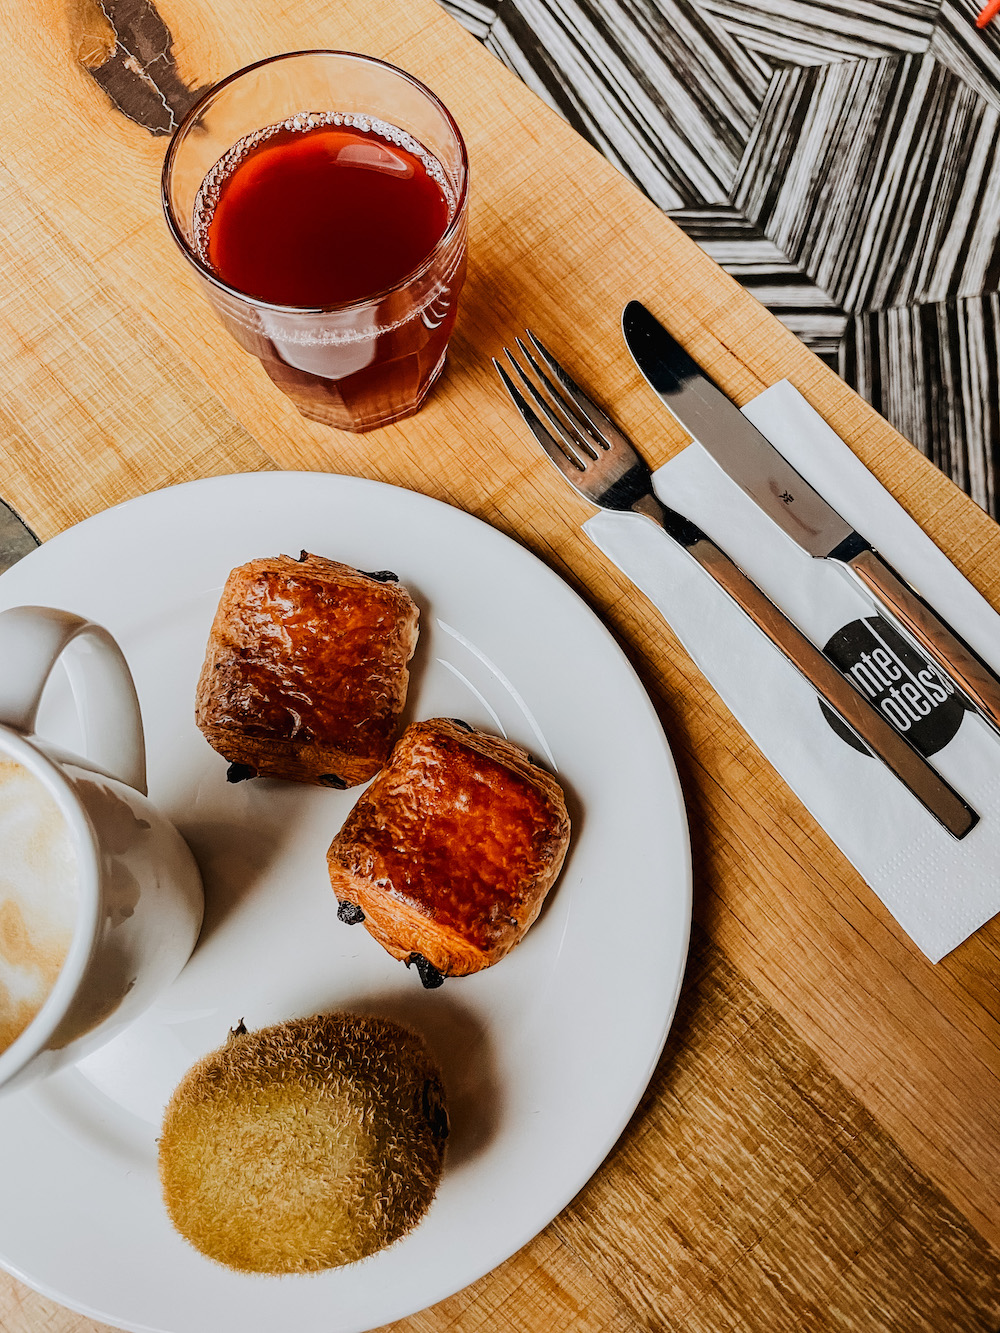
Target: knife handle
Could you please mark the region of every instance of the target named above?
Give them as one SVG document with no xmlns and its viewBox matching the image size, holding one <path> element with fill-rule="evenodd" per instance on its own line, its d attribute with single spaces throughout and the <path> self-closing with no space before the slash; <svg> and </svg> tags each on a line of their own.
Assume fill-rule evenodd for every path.
<svg viewBox="0 0 1000 1333">
<path fill-rule="evenodd" d="M 719 547 L 703 534 L 685 548 L 703 569 L 720 585 L 874 755 L 882 761 L 906 788 L 957 840 L 963 838 L 979 822 L 979 816 L 942 777 L 849 682 L 830 660 L 799 630 Z"/>
<path fill-rule="evenodd" d="M 892 622 L 917 651 L 930 659 L 958 689 L 971 707 L 1000 735 L 1000 680 L 994 672 L 975 652 L 896 572 L 871 546 L 866 543 L 862 548 L 842 557 L 835 553 L 832 558 L 886 611 Z"/>
</svg>

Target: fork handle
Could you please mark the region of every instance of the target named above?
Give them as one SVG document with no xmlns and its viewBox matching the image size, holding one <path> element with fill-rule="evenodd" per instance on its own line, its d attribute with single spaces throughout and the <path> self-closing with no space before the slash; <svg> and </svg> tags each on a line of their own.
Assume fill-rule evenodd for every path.
<svg viewBox="0 0 1000 1333">
<path fill-rule="evenodd" d="M 837 668 L 717 545 L 693 523 L 650 496 L 635 503 L 634 510 L 651 518 L 686 549 L 693 559 L 714 579 L 808 682 L 838 717 L 956 839 L 964 838 L 980 820 L 978 814 L 848 681 Z"/>
</svg>

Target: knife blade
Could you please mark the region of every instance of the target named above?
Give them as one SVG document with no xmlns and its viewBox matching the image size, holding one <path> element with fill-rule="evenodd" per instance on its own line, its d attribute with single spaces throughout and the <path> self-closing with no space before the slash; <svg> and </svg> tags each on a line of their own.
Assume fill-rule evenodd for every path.
<svg viewBox="0 0 1000 1333">
<path fill-rule="evenodd" d="M 535 373 L 535 379 L 508 349 L 503 350 L 531 402 L 496 358 L 492 363 L 530 433 L 576 493 L 599 508 L 654 523 L 712 578 L 871 754 L 875 755 L 955 839 L 962 839 L 978 824 L 979 816 L 965 800 L 873 705 L 856 681 L 849 680 L 836 666 L 696 524 L 664 503 L 655 493 L 650 467 L 618 425 L 587 395 L 529 329 L 528 338 L 555 378 L 550 378 L 520 338 L 518 348 Z"/>
<path fill-rule="evenodd" d="M 823 499 L 707 376 L 683 348 L 639 301 L 629 301 L 622 314 L 624 339 L 641 373 L 670 412 L 740 488 L 794 541 L 811 557 L 830 560 L 861 588 L 918 652 L 931 659 L 955 685 L 968 705 L 1000 736 L 1000 681 L 994 671 L 845 518 Z"/>
</svg>

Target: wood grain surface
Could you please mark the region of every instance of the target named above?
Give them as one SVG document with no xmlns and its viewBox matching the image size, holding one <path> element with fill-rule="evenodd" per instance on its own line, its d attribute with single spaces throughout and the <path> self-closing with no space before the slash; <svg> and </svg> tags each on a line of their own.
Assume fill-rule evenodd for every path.
<svg viewBox="0 0 1000 1333">
<path fill-rule="evenodd" d="M 640 381 L 617 331 L 622 304 L 639 295 L 738 403 L 787 376 L 994 605 L 1000 605 L 1000 530 L 430 0 L 299 0 L 293 8 L 254 0 L 160 0 L 158 43 L 136 56 L 116 31 L 142 35 L 144 5 L 37 0 L 30 9 L 2 0 L 0 218 L 1 494 L 43 539 L 119 500 L 196 476 L 265 468 L 324 469 L 387 480 L 453 502 L 520 540 L 567 579 L 613 629 L 650 691 L 677 759 L 689 811 L 695 859 L 695 939 L 680 1012 L 656 1075 L 626 1134 L 591 1183 L 539 1238 L 470 1289 L 393 1327 L 414 1332 L 579 1329 L 586 1333 L 820 1330 L 998 1333 L 1000 1310 L 1000 926 L 991 922 L 935 968 L 923 958 L 741 731 L 651 607 L 579 532 L 588 513 L 527 439 L 489 366 L 489 357 L 529 324 L 615 414 L 655 466 L 686 442 Z M 429 84 L 452 109 L 468 140 L 472 173 L 470 273 L 446 375 L 421 414 L 395 427 L 351 437 L 305 421 L 216 322 L 166 232 L 158 200 L 165 136 L 141 110 L 160 95 L 168 127 L 188 92 L 274 51 L 318 46 L 362 50 L 401 65 Z M 0 1276 L 0 1327 L 7 1333 L 79 1333 L 100 1328 Z M 94 77 L 110 59 L 136 78 L 136 89 Z"/>
</svg>

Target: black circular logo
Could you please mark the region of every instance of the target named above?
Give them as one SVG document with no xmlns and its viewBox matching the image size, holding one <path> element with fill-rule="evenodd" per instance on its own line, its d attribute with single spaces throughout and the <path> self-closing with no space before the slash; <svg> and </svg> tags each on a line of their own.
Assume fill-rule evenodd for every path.
<svg viewBox="0 0 1000 1333">
<path fill-rule="evenodd" d="M 967 707 L 952 681 L 914 649 L 889 622 L 877 615 L 867 619 L 854 621 L 838 630 L 823 647 L 826 654 L 863 695 L 926 758 L 945 747 L 956 735 Z M 820 704 L 826 719 L 840 737 L 866 755 L 870 751 L 827 706 Z"/>
</svg>

